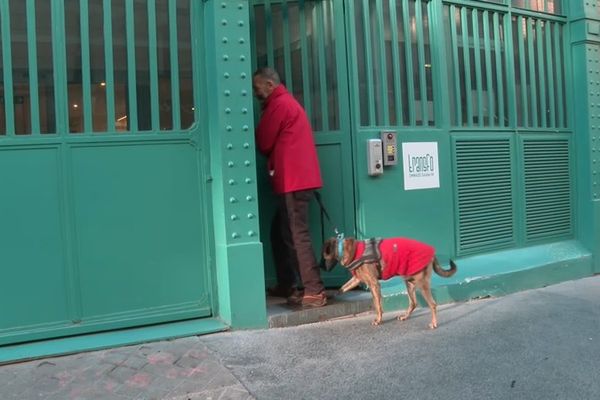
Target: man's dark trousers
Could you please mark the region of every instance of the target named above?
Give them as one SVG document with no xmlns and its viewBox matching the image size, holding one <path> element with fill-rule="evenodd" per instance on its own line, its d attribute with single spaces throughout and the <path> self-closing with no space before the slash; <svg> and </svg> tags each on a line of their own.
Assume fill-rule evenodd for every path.
<svg viewBox="0 0 600 400">
<path fill-rule="evenodd" d="M 286 288 L 296 287 L 296 274 L 299 274 L 306 294 L 317 294 L 323 291 L 324 287 L 320 276 L 320 272 L 315 258 L 308 225 L 309 203 L 313 196 L 313 190 L 305 190 L 287 193 L 280 195 L 278 208 L 272 222 L 271 231 L 271 240 L 278 283 L 279 287 Z"/>
</svg>

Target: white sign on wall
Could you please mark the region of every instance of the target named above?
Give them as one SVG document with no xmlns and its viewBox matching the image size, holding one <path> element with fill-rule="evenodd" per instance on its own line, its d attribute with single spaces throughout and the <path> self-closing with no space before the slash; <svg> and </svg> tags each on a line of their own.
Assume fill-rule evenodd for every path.
<svg viewBox="0 0 600 400">
<path fill-rule="evenodd" d="M 438 147 L 437 142 L 408 142 L 402 144 L 404 175 L 404 190 L 440 188 L 439 177 Z"/>
</svg>

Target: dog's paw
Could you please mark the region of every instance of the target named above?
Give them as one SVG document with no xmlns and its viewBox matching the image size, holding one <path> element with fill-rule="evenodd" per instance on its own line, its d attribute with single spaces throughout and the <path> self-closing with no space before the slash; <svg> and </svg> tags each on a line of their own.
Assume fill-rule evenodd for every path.
<svg viewBox="0 0 600 400">
<path fill-rule="evenodd" d="M 407 320 L 409 317 L 409 315 L 404 314 L 406 315 L 401 315 L 397 317 L 398 320 L 403 321 Z"/>
<path fill-rule="evenodd" d="M 380 319 L 376 319 L 372 321 L 371 325 L 374 326 L 378 326 L 382 324 L 382 320 Z"/>
<path fill-rule="evenodd" d="M 429 324 L 429 328 L 432 329 L 436 329 L 437 327 L 437 322 L 432 322 Z"/>
</svg>

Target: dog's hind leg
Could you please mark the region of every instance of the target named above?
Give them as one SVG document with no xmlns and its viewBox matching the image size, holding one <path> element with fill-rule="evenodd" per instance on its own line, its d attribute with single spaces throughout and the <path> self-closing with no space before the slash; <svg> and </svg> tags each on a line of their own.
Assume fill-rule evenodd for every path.
<svg viewBox="0 0 600 400">
<path fill-rule="evenodd" d="M 437 305 L 432 295 L 429 281 L 422 282 L 421 292 L 431 311 L 432 316 L 431 318 L 431 322 L 428 328 L 433 329 L 437 328 Z"/>
<path fill-rule="evenodd" d="M 409 301 L 409 305 L 405 313 L 397 318 L 402 321 L 403 321 L 409 318 L 412 313 L 416 307 L 417 303 L 416 298 L 416 288 L 415 283 L 411 280 L 404 280 L 407 288 L 407 293 Z"/>
<path fill-rule="evenodd" d="M 353 277 L 345 283 L 338 291 L 338 294 L 341 294 L 353 289 L 358 286 L 361 282 L 360 280 L 355 277 Z"/>
</svg>

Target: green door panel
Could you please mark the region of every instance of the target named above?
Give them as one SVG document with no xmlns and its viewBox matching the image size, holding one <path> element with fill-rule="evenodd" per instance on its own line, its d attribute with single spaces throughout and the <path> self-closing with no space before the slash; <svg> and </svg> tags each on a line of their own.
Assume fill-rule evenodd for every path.
<svg viewBox="0 0 600 400">
<path fill-rule="evenodd" d="M 69 322 L 66 262 L 63 250 L 64 244 L 63 227 L 61 219 L 62 209 L 58 171 L 59 155 L 59 148 L 54 146 L 29 149 L 25 152 L 17 148 L 0 148 L 0 181 L 2 185 L 0 200 L 1 219 L 0 230 L 0 345 L 5 337 L 16 330 L 37 328 L 46 325 L 61 325 Z"/>
<path fill-rule="evenodd" d="M 208 315 L 208 290 L 205 273 L 197 263 L 203 258 L 201 204 L 199 196 L 196 149 L 186 142 L 138 145 L 134 143 L 128 145 L 76 147 L 71 150 L 73 193 L 77 238 L 77 248 L 83 320 L 127 312 L 138 314 L 182 312 L 184 309 L 196 315 Z"/>
</svg>

